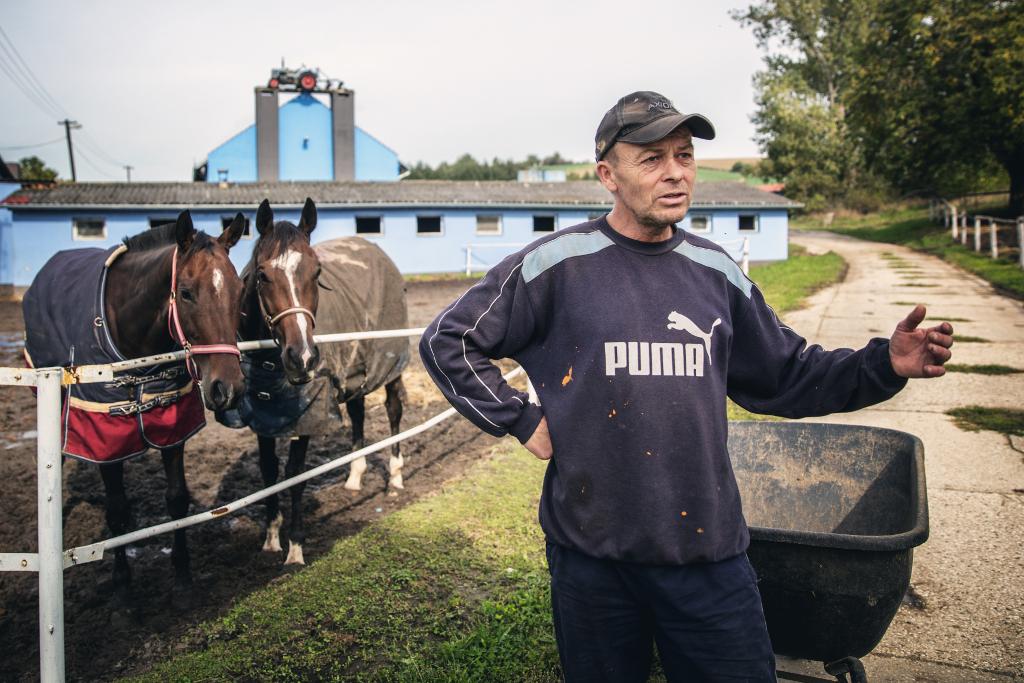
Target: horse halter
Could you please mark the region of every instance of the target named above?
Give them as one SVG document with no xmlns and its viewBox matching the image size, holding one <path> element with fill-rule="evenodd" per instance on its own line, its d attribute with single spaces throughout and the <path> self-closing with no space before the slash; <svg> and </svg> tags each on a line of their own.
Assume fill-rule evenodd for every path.
<svg viewBox="0 0 1024 683">
<path fill-rule="evenodd" d="M 182 347 L 186 353 L 185 364 L 191 378 L 197 383 L 201 383 L 200 373 L 194 359 L 194 355 L 210 355 L 223 353 L 235 355 L 240 358 L 241 354 L 236 344 L 226 344 L 192 345 L 187 339 L 180 322 L 176 297 L 176 270 L 178 250 L 176 246 L 172 258 L 171 288 L 169 302 L 168 328 L 172 339 Z"/>
<path fill-rule="evenodd" d="M 315 315 L 310 309 L 303 307 L 291 307 L 283 310 L 272 316 L 268 311 L 263 298 L 260 280 L 257 274 L 256 281 L 257 299 L 263 319 L 271 333 L 274 327 L 280 320 L 289 315 L 294 314 L 303 314 L 308 316 L 314 328 L 316 325 Z"/>
</svg>

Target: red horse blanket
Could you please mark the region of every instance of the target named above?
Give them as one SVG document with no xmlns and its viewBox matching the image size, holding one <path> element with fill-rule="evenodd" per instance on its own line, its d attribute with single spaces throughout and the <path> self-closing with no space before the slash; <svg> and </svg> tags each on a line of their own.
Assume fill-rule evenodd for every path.
<svg viewBox="0 0 1024 683">
<path fill-rule="evenodd" d="M 165 448 L 181 444 L 205 426 L 205 416 L 200 394 L 181 362 L 117 373 L 110 383 L 76 384 L 67 388 L 62 398 L 62 449 L 65 455 L 97 463 L 113 462 L 141 455 L 150 448 Z M 26 330 L 25 358 L 31 367 L 50 367 L 110 363 L 124 359 L 114 344 L 106 325 L 104 304 L 107 268 L 124 249 L 118 247 L 110 249 L 80 249 L 57 252 L 40 270 L 22 300 Z"/>
</svg>

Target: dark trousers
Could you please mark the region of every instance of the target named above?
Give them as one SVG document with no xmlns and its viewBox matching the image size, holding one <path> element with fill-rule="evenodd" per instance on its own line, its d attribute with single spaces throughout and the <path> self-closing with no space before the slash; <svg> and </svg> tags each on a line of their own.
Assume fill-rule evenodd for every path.
<svg viewBox="0 0 1024 683">
<path fill-rule="evenodd" d="M 656 645 L 668 682 L 741 681 L 776 682 L 775 663 L 756 584 L 756 576 L 745 554 L 719 562 L 680 566 L 646 565 L 598 559 L 549 542 L 547 547 L 554 625 L 563 673 L 568 683 L 597 681 L 642 683 L 648 679 L 653 654 L 652 639 Z"/>
</svg>

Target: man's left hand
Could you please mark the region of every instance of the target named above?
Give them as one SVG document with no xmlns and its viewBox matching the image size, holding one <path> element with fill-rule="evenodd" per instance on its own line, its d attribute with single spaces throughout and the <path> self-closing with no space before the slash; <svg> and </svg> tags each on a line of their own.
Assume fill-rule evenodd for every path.
<svg viewBox="0 0 1024 683">
<path fill-rule="evenodd" d="M 897 375 L 907 378 L 926 378 L 939 377 L 945 374 L 944 364 L 951 358 L 950 348 L 953 343 L 953 327 L 949 322 L 943 322 L 936 326 L 927 328 L 917 328 L 926 316 L 926 308 L 922 305 L 917 305 L 906 318 L 899 323 L 890 340 L 889 352 L 893 369 Z"/>
</svg>

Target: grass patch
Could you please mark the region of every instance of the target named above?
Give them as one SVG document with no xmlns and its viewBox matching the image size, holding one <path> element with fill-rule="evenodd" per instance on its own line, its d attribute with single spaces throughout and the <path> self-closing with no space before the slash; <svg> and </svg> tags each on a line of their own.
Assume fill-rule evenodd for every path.
<svg viewBox="0 0 1024 683">
<path fill-rule="evenodd" d="M 961 317 L 946 317 L 939 315 L 929 315 L 929 319 L 932 319 L 949 322 L 963 322 L 970 323 L 974 320 Z"/>
<path fill-rule="evenodd" d="M 935 255 L 963 269 L 980 276 L 998 289 L 1017 298 L 1024 298 L 1024 272 L 1015 259 L 1009 256 L 994 260 L 985 255 L 953 242 L 949 230 L 929 220 L 927 207 L 901 207 L 865 215 L 837 215 L 831 226 L 823 228 L 820 217 L 814 216 L 799 217 L 792 222 L 794 229 L 822 229 L 867 240 L 897 244 Z M 892 261 L 900 259 L 898 255 L 882 253 L 882 257 Z"/>
<path fill-rule="evenodd" d="M 988 339 L 980 337 L 967 335 L 954 335 L 954 342 L 969 343 L 992 343 Z"/>
<path fill-rule="evenodd" d="M 945 413 L 953 417 L 956 425 L 963 430 L 970 431 L 990 430 L 1010 435 L 1024 436 L 1024 410 L 997 408 L 987 408 L 976 406 L 969 406 L 950 410 Z"/>
<path fill-rule="evenodd" d="M 974 374 L 993 375 L 1004 375 L 1015 374 L 1024 372 L 1024 369 L 1020 369 L 998 364 L 984 364 L 978 365 L 956 364 L 947 364 L 944 366 L 948 372 L 957 372 Z"/>
<path fill-rule="evenodd" d="M 507 440 L 497 447 L 493 458 L 477 464 L 464 477 L 436 494 L 385 517 L 358 534 L 338 541 L 331 550 L 306 568 L 238 600 L 225 616 L 197 626 L 181 641 L 184 651 L 137 678 L 143 681 L 249 680 L 456 681 L 549 681 L 561 679 L 551 619 L 543 535 L 535 518 L 546 465 Z M 812 256 L 795 248 L 789 261 L 752 268 L 751 276 L 777 311 L 797 309 L 806 295 L 842 277 L 846 264 L 835 254 Z M 728 403 L 729 419 L 765 419 Z"/>
<path fill-rule="evenodd" d="M 457 272 L 435 273 L 411 274 L 406 274 L 403 277 L 406 282 L 430 282 L 441 281 L 464 280 L 478 280 L 484 276 L 485 272 L 474 272 L 468 275 L 463 271 Z"/>
<path fill-rule="evenodd" d="M 805 298 L 818 290 L 842 280 L 847 270 L 847 264 L 841 257 L 832 252 L 821 255 L 812 255 L 796 245 L 790 245 L 790 254 L 788 260 L 752 267 L 750 271 L 750 278 L 758 285 L 766 299 L 779 314 L 802 307 Z"/>
<path fill-rule="evenodd" d="M 890 303 L 892 305 L 905 306 L 916 306 L 921 302 L 905 301 L 895 301 Z"/>
<path fill-rule="evenodd" d="M 930 288 L 938 287 L 939 285 L 935 284 L 923 283 L 916 283 L 911 282 L 907 283 L 902 283 L 897 286 L 907 287 Z"/>
</svg>

